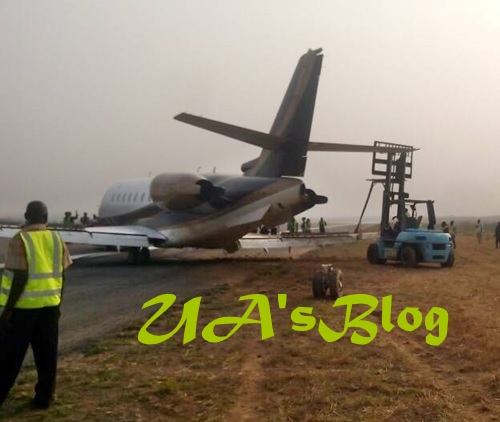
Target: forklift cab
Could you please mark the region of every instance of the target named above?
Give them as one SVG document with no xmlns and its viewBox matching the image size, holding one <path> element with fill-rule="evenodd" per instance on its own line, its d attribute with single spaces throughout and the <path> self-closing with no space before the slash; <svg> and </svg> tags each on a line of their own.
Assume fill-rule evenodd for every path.
<svg viewBox="0 0 500 422">
<path fill-rule="evenodd" d="M 381 228 L 381 236 L 383 240 L 388 240 L 388 241 L 396 239 L 400 232 L 410 229 L 421 229 L 423 214 L 418 214 L 417 205 L 425 204 L 426 206 L 428 224 L 426 228 L 429 230 L 434 230 L 436 222 L 434 210 L 434 201 L 428 200 L 416 200 L 406 199 L 402 204 L 397 202 L 390 204 L 388 212 L 385 213 L 386 221 L 382 221 Z M 391 220 L 388 219 L 393 208 L 395 212 Z"/>
</svg>

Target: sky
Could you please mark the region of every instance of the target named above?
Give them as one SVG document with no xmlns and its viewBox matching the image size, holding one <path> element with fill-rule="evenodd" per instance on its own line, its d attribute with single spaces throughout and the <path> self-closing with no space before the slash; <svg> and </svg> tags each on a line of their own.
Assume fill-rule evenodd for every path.
<svg viewBox="0 0 500 422">
<path fill-rule="evenodd" d="M 251 0 L 117 1 L 1 0 L 0 11 L 0 215 L 22 215 L 28 201 L 38 199 L 45 201 L 54 215 L 69 210 L 96 212 L 104 191 L 114 182 L 168 172 L 211 172 L 240 174 L 240 164 L 260 155 L 258 148 L 172 120 L 177 113 L 186 112 L 265 132 L 270 129 L 299 57 L 310 49 L 323 48 L 324 56 L 311 134 L 311 141 L 372 144 L 375 140 L 415 145 L 413 176 L 406 187 L 414 199 L 434 199 L 437 215 L 482 216 L 500 214 L 500 196 L 496 188 L 500 153 L 500 3 L 494 0 L 414 0 L 346 1 Z M 310 152 L 303 182 L 318 193 L 329 197 L 329 202 L 307 212 L 311 216 L 359 216 L 368 192 L 372 158 L 370 154 Z M 380 215 L 381 187 L 377 187 L 366 214 Z"/>
</svg>

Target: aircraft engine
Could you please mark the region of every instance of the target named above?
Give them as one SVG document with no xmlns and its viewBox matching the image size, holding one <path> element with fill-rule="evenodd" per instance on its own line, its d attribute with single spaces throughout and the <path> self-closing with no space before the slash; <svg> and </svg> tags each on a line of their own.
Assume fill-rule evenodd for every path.
<svg viewBox="0 0 500 422">
<path fill-rule="evenodd" d="M 153 202 L 159 207 L 173 211 L 190 209 L 217 198 L 224 194 L 224 188 L 214 186 L 212 182 L 196 174 L 170 174 L 164 173 L 155 177 L 152 181 L 150 187 L 150 194 Z"/>
<path fill-rule="evenodd" d="M 326 196 L 318 195 L 312 190 L 310 189 L 305 189 L 304 193 L 305 195 L 306 201 L 308 208 L 311 208 L 319 204 L 325 204 L 328 202 L 328 198 Z"/>
</svg>

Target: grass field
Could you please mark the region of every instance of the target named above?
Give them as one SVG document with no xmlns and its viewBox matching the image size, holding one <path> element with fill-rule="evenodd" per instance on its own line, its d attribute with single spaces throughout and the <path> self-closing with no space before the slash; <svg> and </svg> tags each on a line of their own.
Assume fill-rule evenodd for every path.
<svg viewBox="0 0 500 422">
<path fill-rule="evenodd" d="M 10 421 L 374 421 L 500 421 L 500 271 L 500 250 L 495 250 L 490 236 L 479 246 L 473 236 L 459 236 L 456 265 L 449 270 L 429 265 L 406 270 L 396 265 L 371 266 L 365 260 L 366 242 L 325 248 L 294 261 L 255 261 L 245 260 L 210 263 L 218 270 L 220 286 L 202 298 L 196 340 L 182 345 L 182 330 L 169 340 L 156 345 L 146 346 L 138 342 L 137 335 L 145 320 L 124 330 L 115 337 L 103 340 L 84 352 L 61 358 L 56 402 L 48 411 L 29 411 L 27 407 L 37 374 L 32 367 L 24 370 L 0 414 L 0 419 Z M 391 294 L 393 298 L 392 321 L 395 325 L 398 315 L 405 307 L 418 307 L 424 316 L 433 307 L 443 307 L 449 314 L 448 336 L 440 346 L 428 346 L 425 339 L 428 332 L 424 325 L 412 332 L 403 331 L 397 326 L 389 333 L 381 328 L 381 305 L 366 318 L 379 326 L 375 339 L 364 347 L 350 342 L 351 329 L 341 340 L 331 343 L 324 341 L 316 328 L 307 332 L 293 331 L 289 313 L 296 307 L 314 307 L 313 315 L 337 331 L 343 331 L 345 307 L 333 308 L 330 300 L 318 301 L 311 298 L 311 276 L 321 263 L 332 262 L 345 273 L 345 294 L 364 293 L 380 299 Z M 237 301 L 244 294 L 265 294 L 271 305 L 274 337 L 260 341 L 260 325 L 245 325 L 227 340 L 216 344 L 206 342 L 201 336 L 202 328 L 217 317 L 244 314 L 249 302 Z M 176 304 L 152 324 L 149 331 L 157 334 L 168 333 L 176 326 L 182 312 L 182 304 Z M 287 294 L 286 309 L 278 308 L 277 294 Z M 216 329 L 218 335 L 227 334 L 232 326 Z M 356 313 L 364 312 L 367 306 L 354 307 Z"/>
</svg>

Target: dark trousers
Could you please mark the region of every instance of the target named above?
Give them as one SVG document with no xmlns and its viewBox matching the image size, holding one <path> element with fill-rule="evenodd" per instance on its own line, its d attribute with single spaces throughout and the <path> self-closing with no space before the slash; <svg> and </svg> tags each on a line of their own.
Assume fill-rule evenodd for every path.
<svg viewBox="0 0 500 422">
<path fill-rule="evenodd" d="M 9 328 L 0 334 L 0 407 L 5 400 L 19 373 L 29 345 L 31 345 L 38 374 L 38 381 L 35 388 L 35 403 L 42 406 L 50 404 L 55 388 L 58 348 L 58 324 L 60 313 L 59 306 L 36 309 L 13 309 Z"/>
</svg>

